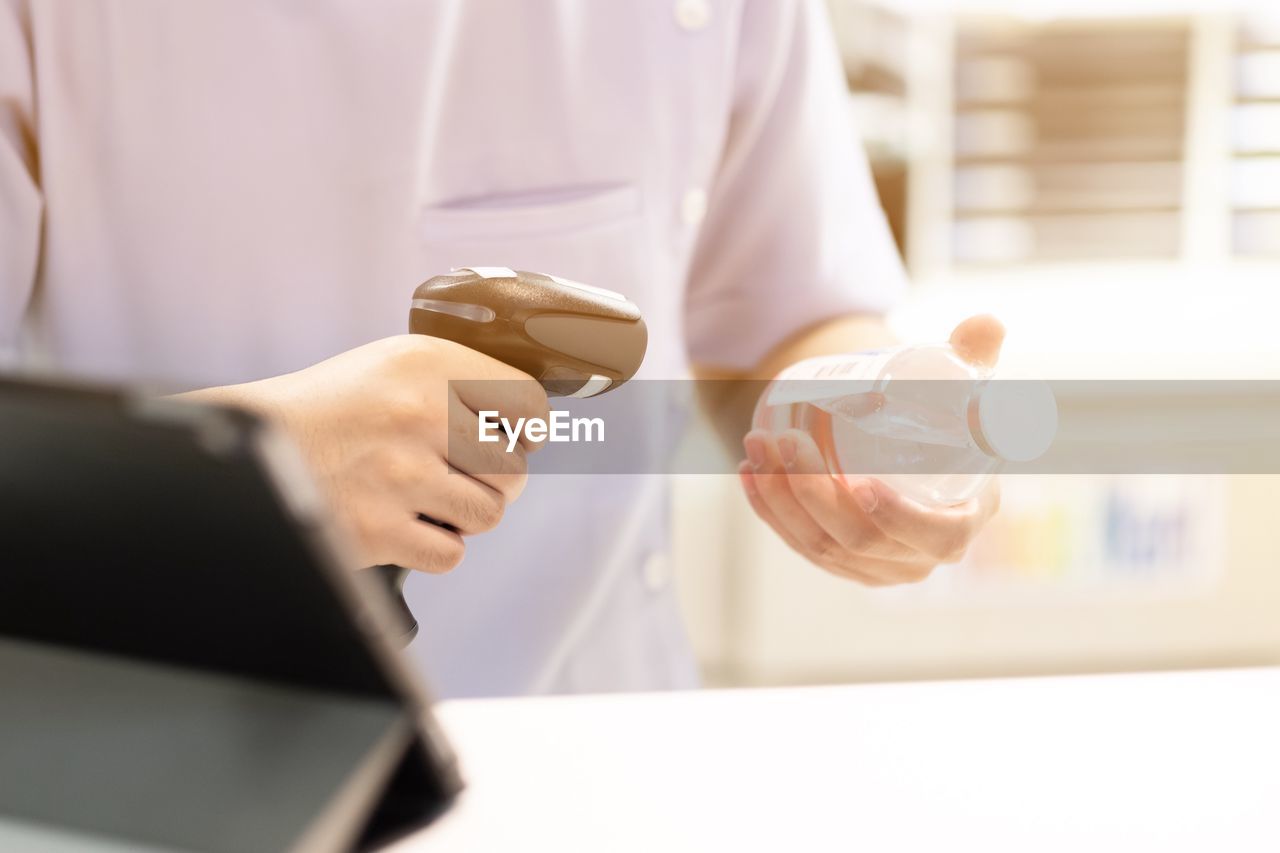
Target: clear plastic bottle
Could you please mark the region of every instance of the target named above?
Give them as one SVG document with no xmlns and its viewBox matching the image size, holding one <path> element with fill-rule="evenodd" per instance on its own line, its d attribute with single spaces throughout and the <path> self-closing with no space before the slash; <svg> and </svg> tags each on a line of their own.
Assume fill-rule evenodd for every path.
<svg viewBox="0 0 1280 853">
<path fill-rule="evenodd" d="M 1038 458 L 1050 447 L 1057 430 L 1057 407 L 1050 387 L 1039 380 L 995 380 L 991 370 L 965 362 L 948 344 L 904 347 L 808 359 L 785 370 L 765 390 L 756 407 L 753 427 L 778 433 L 791 428 L 803 429 L 814 438 L 832 474 L 847 479 L 873 475 L 914 500 L 933 505 L 954 505 L 975 496 L 1006 461 L 1023 463 Z"/>
</svg>

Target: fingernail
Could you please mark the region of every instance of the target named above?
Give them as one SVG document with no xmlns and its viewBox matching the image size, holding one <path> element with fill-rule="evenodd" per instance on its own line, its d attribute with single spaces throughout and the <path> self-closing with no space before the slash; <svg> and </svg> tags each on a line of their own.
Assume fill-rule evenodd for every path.
<svg viewBox="0 0 1280 853">
<path fill-rule="evenodd" d="M 797 445 L 795 439 L 789 436 L 784 436 L 778 439 L 778 443 L 779 453 L 784 463 L 785 467 L 789 469 L 793 468 L 796 460 L 797 452 Z"/>
<path fill-rule="evenodd" d="M 762 441 L 759 437 L 753 436 L 748 436 L 744 443 L 747 457 L 753 469 L 758 469 L 763 465 L 765 453 Z"/>
<path fill-rule="evenodd" d="M 863 512 L 870 513 L 874 511 L 878 503 L 878 498 L 873 488 L 865 482 L 856 486 L 853 490 L 853 495 L 856 502 Z"/>
</svg>

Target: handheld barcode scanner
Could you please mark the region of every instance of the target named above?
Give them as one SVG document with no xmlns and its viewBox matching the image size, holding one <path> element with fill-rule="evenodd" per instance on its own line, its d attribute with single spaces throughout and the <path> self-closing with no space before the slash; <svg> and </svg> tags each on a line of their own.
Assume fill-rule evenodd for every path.
<svg viewBox="0 0 1280 853">
<path fill-rule="evenodd" d="M 618 293 L 549 275 L 500 267 L 470 267 L 431 278 L 415 289 L 410 314 L 410 331 L 454 341 L 517 368 L 538 380 L 550 396 L 589 397 L 604 393 L 628 381 L 641 366 L 647 346 L 647 329 L 637 306 Z M 417 623 L 403 598 L 403 586 L 408 570 L 398 566 L 376 566 L 403 612 L 406 642 L 416 634 Z"/>
<path fill-rule="evenodd" d="M 647 347 L 647 330 L 637 307 L 620 294 L 545 274 L 490 267 L 474 267 L 431 278 L 416 289 L 410 314 L 410 331 L 452 340 L 517 368 L 538 380 L 551 396 L 591 397 L 624 383 L 639 369 Z"/>
</svg>

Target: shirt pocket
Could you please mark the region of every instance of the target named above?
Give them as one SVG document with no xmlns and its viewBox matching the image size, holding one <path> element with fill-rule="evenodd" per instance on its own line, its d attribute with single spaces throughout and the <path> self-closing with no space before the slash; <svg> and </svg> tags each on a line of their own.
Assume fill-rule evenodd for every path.
<svg viewBox="0 0 1280 853">
<path fill-rule="evenodd" d="M 641 286 L 649 278 L 642 266 L 647 253 L 641 250 L 644 233 L 640 193 L 634 185 L 615 185 L 600 187 L 566 187 L 484 198 L 424 208 L 420 217 L 424 272 L 432 276 L 460 266 L 496 266 L 548 273 L 621 292 L 644 308 Z"/>
</svg>

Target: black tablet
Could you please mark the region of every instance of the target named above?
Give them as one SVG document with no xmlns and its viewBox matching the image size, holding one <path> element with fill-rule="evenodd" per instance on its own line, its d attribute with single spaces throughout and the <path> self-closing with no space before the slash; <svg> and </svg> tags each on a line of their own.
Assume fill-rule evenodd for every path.
<svg viewBox="0 0 1280 853">
<path fill-rule="evenodd" d="M 299 455 L 281 434 L 247 413 L 130 392 L 0 379 L 0 687 L 0 816 L 136 844 L 189 849 L 276 849 L 298 845 L 334 850 L 368 847 L 426 823 L 448 805 L 460 786 L 453 759 L 431 720 L 427 691 L 399 655 L 396 618 L 390 600 L 369 572 L 358 576 Z M 139 714 L 149 720 L 155 736 L 136 725 Z"/>
</svg>

